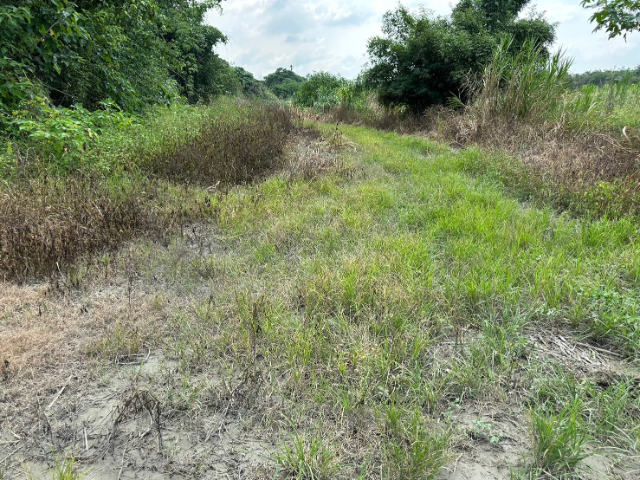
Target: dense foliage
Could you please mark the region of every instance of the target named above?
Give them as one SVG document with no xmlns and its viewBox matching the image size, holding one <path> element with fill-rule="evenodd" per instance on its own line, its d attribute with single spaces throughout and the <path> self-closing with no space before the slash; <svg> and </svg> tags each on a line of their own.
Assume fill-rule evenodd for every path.
<svg viewBox="0 0 640 480">
<path fill-rule="evenodd" d="M 264 81 L 266 85 L 278 98 L 285 99 L 289 99 L 295 96 L 304 82 L 305 78 L 296 74 L 292 69 L 279 68 L 274 72 L 265 76 Z"/>
<path fill-rule="evenodd" d="M 232 67 L 235 74 L 239 80 L 241 87 L 241 91 L 244 96 L 250 98 L 258 97 L 259 98 L 273 98 L 273 95 L 264 82 L 257 80 L 252 73 L 241 67 Z"/>
<path fill-rule="evenodd" d="M 455 7 L 450 18 L 436 17 L 424 9 L 414 13 L 402 6 L 385 14 L 383 21 L 383 36 L 371 39 L 367 47 L 372 66 L 364 73 L 367 84 L 378 91 L 381 102 L 386 105 L 406 105 L 416 112 L 430 105 L 446 103 L 452 95 L 463 95 L 463 88 L 469 72 L 480 72 L 506 33 L 513 37 L 512 48 L 516 52 L 528 39 L 541 46 L 545 53 L 555 37 L 554 26 L 538 14 L 522 19 L 518 16 L 530 0 L 462 0 Z"/>
<path fill-rule="evenodd" d="M 227 39 L 219 30 L 203 23 L 206 10 L 219 7 L 221 0 L 121 0 L 113 3 L 102 0 L 17 0 L 14 5 L 0 5 L 0 111 L 6 115 L 21 106 L 25 100 L 39 96 L 49 98 L 54 105 L 68 107 L 79 103 L 91 110 L 99 108 L 101 102 L 110 99 L 123 109 L 132 111 L 149 104 L 167 103 L 180 94 L 192 101 L 211 98 L 240 84 L 228 65 L 214 53 L 213 48 Z"/>
<path fill-rule="evenodd" d="M 605 29 L 609 34 L 609 39 L 623 34 L 626 40 L 627 33 L 634 31 L 640 31 L 640 1 L 636 0 L 584 0 L 580 3 L 587 8 L 593 8 L 597 11 L 591 16 L 590 21 L 598 23 L 595 30 Z"/>
<path fill-rule="evenodd" d="M 584 86 L 593 85 L 600 87 L 609 84 L 617 84 L 622 83 L 635 84 L 640 83 L 640 65 L 634 69 L 604 70 L 588 71 L 583 73 L 570 75 L 571 84 L 576 88 L 580 88 Z"/>
<path fill-rule="evenodd" d="M 300 87 L 295 99 L 297 105 L 308 107 L 313 107 L 323 109 L 335 106 L 340 103 L 340 88 L 348 83 L 340 77 L 327 72 L 316 72 L 309 75 L 304 83 Z"/>
</svg>

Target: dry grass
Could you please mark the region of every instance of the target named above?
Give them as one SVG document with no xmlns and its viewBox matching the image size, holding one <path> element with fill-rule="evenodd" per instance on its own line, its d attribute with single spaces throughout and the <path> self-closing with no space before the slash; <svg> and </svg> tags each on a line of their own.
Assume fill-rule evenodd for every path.
<svg viewBox="0 0 640 480">
<path fill-rule="evenodd" d="M 328 174 L 344 174 L 350 169 L 340 152 L 347 147 L 340 136 L 340 131 L 327 139 L 323 137 L 320 131 L 313 127 L 305 127 L 300 129 L 286 157 L 283 170 L 285 174 L 291 178 L 299 178 L 309 181 Z"/>
<path fill-rule="evenodd" d="M 425 113 L 425 122 L 432 138 L 463 147 L 474 145 L 503 153 L 514 160 L 496 166 L 501 180 L 508 185 L 533 198 L 537 198 L 578 214 L 592 213 L 598 215 L 618 216 L 627 214 L 640 215 L 640 154 L 637 146 L 627 141 L 623 136 L 603 133 L 567 131 L 561 123 L 534 124 L 501 117 L 484 119 L 473 115 L 435 110 Z"/>
<path fill-rule="evenodd" d="M 112 248 L 139 232 L 146 230 L 150 220 L 143 207 L 144 197 L 125 187 L 111 188 L 99 179 L 92 177 L 77 177 L 61 179 L 45 178 L 31 180 L 22 185 L 16 185 L 4 191 L 0 197 L 0 273 L 5 279 L 21 281 L 34 277 L 51 275 L 67 267 L 78 256 L 98 250 Z"/>
<path fill-rule="evenodd" d="M 219 182 L 226 184 L 233 184 L 251 181 L 274 167 L 285 150 L 289 135 L 294 129 L 291 111 L 274 105 L 250 105 L 239 110 L 235 115 L 218 118 L 204 124 L 198 136 L 186 145 L 180 145 L 173 149 L 167 149 L 141 162 L 143 170 L 172 181 L 185 182 L 209 187 Z"/>
<path fill-rule="evenodd" d="M 132 159 L 142 168 L 143 174 L 121 172 L 121 177 L 79 173 L 66 177 L 51 177 L 45 172 L 38 178 L 26 178 L 10 186 L 0 194 L 0 279 L 23 282 L 28 279 L 67 275 L 67 280 L 77 283 L 69 269 L 78 258 L 101 251 L 107 251 L 140 234 L 164 235 L 182 228 L 185 221 L 192 221 L 214 213 L 216 206 L 216 195 L 191 196 L 188 190 L 191 184 L 214 186 L 249 182 L 281 165 L 290 134 L 295 127 L 289 110 L 273 106 L 251 104 L 232 110 L 230 117 L 212 118 L 202 124 L 199 134 L 184 143 L 167 144 L 148 155 Z M 154 174 L 155 179 L 146 178 L 144 172 Z"/>
</svg>

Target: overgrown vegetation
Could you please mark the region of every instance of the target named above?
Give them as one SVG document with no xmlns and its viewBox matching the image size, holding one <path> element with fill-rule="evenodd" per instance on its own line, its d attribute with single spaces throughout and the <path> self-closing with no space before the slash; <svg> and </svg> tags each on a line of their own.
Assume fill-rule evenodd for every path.
<svg viewBox="0 0 640 480">
<path fill-rule="evenodd" d="M 263 81 L 219 58 L 211 48 L 225 39 L 217 29 L 202 25 L 204 12 L 221 2 L 45 2 L 26 0 L 17 5 L 0 7 L 1 32 L 0 97 L 4 109 L 0 164 L 0 289 L 0 399 L 7 428 L 0 429 L 0 477 L 19 471 L 29 474 L 28 461 L 46 458 L 42 470 L 61 478 L 80 478 L 82 468 L 97 465 L 142 476 L 144 469 L 189 478 L 221 471 L 263 478 L 334 479 L 436 479 L 455 464 L 461 475 L 512 478 L 586 478 L 604 473 L 631 479 L 639 469 L 640 250 L 637 242 L 640 211 L 640 109 L 638 86 L 629 81 L 572 89 L 567 58 L 547 51 L 555 29 L 541 16 L 519 17 L 527 1 L 463 0 L 446 20 L 400 7 L 385 16 L 385 37 L 370 41 L 373 66 L 354 82 L 323 71 L 303 78 L 282 67 Z M 477 455 L 500 451 L 500 462 L 479 462 Z M 212 99 L 226 92 L 254 99 Z M 302 118 L 331 120 L 331 124 L 302 124 Z M 95 415 L 100 401 L 110 405 L 108 414 Z M 71 361 L 79 373 L 65 380 Z M 101 392 L 83 404 L 84 391 Z M 49 285 L 38 290 L 30 284 L 47 280 Z"/>
<path fill-rule="evenodd" d="M 414 13 L 401 6 L 385 15 L 383 22 L 384 37 L 375 37 L 369 41 L 368 48 L 371 66 L 364 74 L 366 83 L 377 90 L 380 101 L 387 106 L 406 106 L 415 113 L 421 113 L 425 108 L 435 104 L 445 104 L 452 95 L 462 95 L 467 72 L 479 72 L 490 59 L 493 49 L 500 44 L 502 36 L 511 35 L 513 39 L 512 51 L 517 51 L 529 39 L 545 53 L 555 37 L 554 27 L 540 15 L 518 20 L 519 14 L 529 2 L 528 0 L 505 1 L 483 0 L 463 0 L 454 7 L 451 18 L 434 17 L 426 10 Z"/>
<path fill-rule="evenodd" d="M 79 133 L 79 139 L 68 139 L 56 132 L 51 137 L 43 136 L 42 144 L 36 143 L 24 153 L 18 149 L 4 155 L 5 169 L 11 172 L 9 186 L 0 198 L 0 274 L 6 279 L 23 281 L 29 278 L 66 271 L 82 255 L 115 247 L 135 235 L 146 234 L 167 235 L 187 221 L 192 221 L 210 214 L 217 208 L 215 195 L 192 197 L 187 190 L 181 191 L 180 185 L 200 185 L 224 188 L 234 184 L 251 181 L 279 164 L 293 126 L 290 111 L 280 107 L 246 103 L 220 102 L 214 107 L 176 107 L 156 110 L 158 117 L 138 123 L 126 122 L 106 129 L 89 149 L 83 141 L 83 133 Z M 81 129 L 72 122 L 68 128 L 71 133 Z M 36 131 L 48 127 L 33 121 Z M 54 142 L 69 141 L 56 149 Z M 47 153 L 55 159 L 50 162 Z"/>
<path fill-rule="evenodd" d="M 446 141 L 460 148 L 475 144 L 500 151 L 505 155 L 478 162 L 472 171 L 479 174 L 487 171 L 523 198 L 537 201 L 580 215 L 615 216 L 640 214 L 640 184 L 638 178 L 638 153 L 640 149 L 640 108 L 637 84 L 622 82 L 601 87 L 587 86 L 577 91 L 572 89 L 569 75 L 570 61 L 560 52 L 550 56 L 532 41 L 525 41 L 520 48 L 514 48 L 513 37 L 504 37 L 479 75 L 466 76 L 463 95 L 449 99 L 452 108 L 430 108 L 418 116 L 402 108 L 382 108 L 373 101 L 358 101 L 357 106 L 342 104 L 328 112 L 332 120 L 409 133 L 424 132 L 439 141 Z M 362 100 L 367 92 L 358 93 Z"/>
<path fill-rule="evenodd" d="M 134 291 L 133 314 L 114 315 L 113 327 L 91 343 L 91 357 L 108 360 L 134 354 L 131 345 L 166 356 L 170 368 L 134 376 L 162 405 L 164 425 L 192 425 L 224 415 L 226 423 L 260 439 L 263 471 L 250 471 L 260 478 L 438 478 L 445 466 L 475 464 L 476 460 L 458 457 L 471 449 L 506 447 L 515 479 L 544 475 L 585 477 L 589 457 L 597 453 L 608 469 L 623 476 L 636 468 L 640 413 L 636 370 L 619 359 L 635 360 L 640 352 L 637 335 L 629 327 L 637 324 L 640 272 L 636 223 L 626 219 L 574 219 L 518 202 L 486 172 L 470 172 L 468 167 L 488 154 L 476 148 L 458 152 L 423 138 L 384 133 L 363 127 L 342 127 L 341 155 L 349 168 L 305 178 L 282 172 L 255 184 L 236 187 L 215 198 L 216 209 L 203 216 L 216 224 L 174 238 L 167 247 L 144 242 L 126 253 L 119 268 L 125 307 L 129 287 Z M 476 433 L 479 412 L 496 440 L 493 445 Z M 104 267 L 99 264 L 85 281 L 103 285 Z M 156 450 L 156 438 L 135 439 L 142 448 Z M 205 449 L 195 463 L 208 466 L 213 456 Z M 151 306 L 145 311 L 137 299 L 146 289 Z M 335 126 L 321 127 L 327 140 L 334 134 Z M 209 446 L 204 434 L 189 441 Z M 122 449 L 127 435 L 111 438 Z M 190 195 L 206 195 L 206 189 L 193 188 Z M 141 331 L 149 316 L 156 320 Z"/>
</svg>

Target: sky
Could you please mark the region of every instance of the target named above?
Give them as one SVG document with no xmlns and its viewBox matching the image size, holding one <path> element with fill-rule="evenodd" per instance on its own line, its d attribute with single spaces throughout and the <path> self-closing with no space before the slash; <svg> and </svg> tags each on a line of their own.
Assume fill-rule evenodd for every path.
<svg viewBox="0 0 640 480">
<path fill-rule="evenodd" d="M 368 39 L 381 34 L 382 15 L 398 6 L 397 0 L 224 0 L 222 13 L 214 11 L 208 12 L 207 23 L 215 26 L 228 36 L 228 43 L 217 48 L 218 55 L 235 65 L 243 67 L 259 79 L 281 67 L 292 67 L 297 74 L 306 75 L 315 71 L 327 71 L 348 78 L 355 78 L 367 62 L 366 47 Z M 590 12 L 582 7 L 579 0 L 534 0 L 536 12 L 544 12 L 549 21 L 558 23 L 555 49 L 561 48 L 574 60 L 572 72 L 577 73 L 592 70 L 634 67 L 640 65 L 640 33 L 629 34 L 626 41 L 620 37 L 609 40 L 606 32 L 593 32 L 594 25 L 589 22 Z M 456 1 L 446 0 L 404 0 L 402 5 L 411 9 L 424 7 L 439 15 L 448 15 Z"/>
</svg>

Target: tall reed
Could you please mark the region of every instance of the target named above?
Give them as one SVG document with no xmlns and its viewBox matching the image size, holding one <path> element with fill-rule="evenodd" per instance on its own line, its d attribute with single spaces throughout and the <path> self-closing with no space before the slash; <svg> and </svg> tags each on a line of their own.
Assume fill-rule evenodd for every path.
<svg viewBox="0 0 640 480">
<path fill-rule="evenodd" d="M 563 109 L 565 96 L 569 83 L 569 69 L 572 63 L 561 51 L 549 57 L 544 52 L 534 41 L 526 41 L 520 50 L 514 50 L 513 38 L 507 35 L 495 50 L 492 59 L 487 65 L 479 78 L 471 79 L 467 86 L 467 91 L 472 99 L 469 105 L 469 113 L 474 113 L 486 121 L 497 116 L 534 122 L 542 122 L 557 115 Z"/>
</svg>

